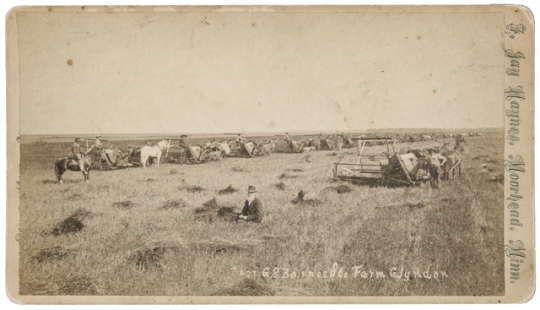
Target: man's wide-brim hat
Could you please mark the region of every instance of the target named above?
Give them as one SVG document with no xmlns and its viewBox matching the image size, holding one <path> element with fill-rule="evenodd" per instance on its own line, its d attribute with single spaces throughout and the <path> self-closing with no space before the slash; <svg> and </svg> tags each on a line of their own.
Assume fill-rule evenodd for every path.
<svg viewBox="0 0 540 310">
<path fill-rule="evenodd" d="M 248 193 L 255 193 L 257 192 L 257 188 L 254 186 L 248 186 Z"/>
<path fill-rule="evenodd" d="M 80 140 L 80 138 L 75 138 L 75 142 L 79 142 Z"/>
<path fill-rule="evenodd" d="M 181 135 L 182 138 L 187 137 L 187 135 Z"/>
<path fill-rule="evenodd" d="M 97 135 L 96 138 L 101 138 L 102 136 L 101 135 Z"/>
</svg>

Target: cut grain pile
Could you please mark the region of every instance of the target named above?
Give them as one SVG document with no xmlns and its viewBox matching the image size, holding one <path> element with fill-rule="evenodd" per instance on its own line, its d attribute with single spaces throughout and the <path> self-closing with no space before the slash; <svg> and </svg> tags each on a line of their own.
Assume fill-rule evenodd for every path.
<svg viewBox="0 0 540 310">
<path fill-rule="evenodd" d="M 219 190 L 218 194 L 221 195 L 225 195 L 234 193 L 238 191 L 239 190 L 234 188 L 233 189 L 232 184 L 227 187 L 223 189 Z"/>
<path fill-rule="evenodd" d="M 300 161 L 303 162 L 311 163 L 311 155 L 308 154 L 308 155 L 303 156 Z"/>
<path fill-rule="evenodd" d="M 245 239 L 237 241 L 232 241 L 219 238 L 213 238 L 210 240 L 203 240 L 192 244 L 193 247 L 199 250 L 203 250 L 217 254 L 220 253 L 228 253 L 238 251 L 244 251 L 252 248 L 262 244 L 264 241 L 257 239 Z"/>
<path fill-rule="evenodd" d="M 190 185 L 179 188 L 182 190 L 184 190 L 190 193 L 199 193 L 203 191 L 205 191 L 205 189 L 199 186 L 195 185 Z"/>
<path fill-rule="evenodd" d="M 393 203 L 382 206 L 383 208 L 402 207 L 408 207 L 412 209 L 415 208 L 424 208 L 426 205 L 424 201 L 408 201 L 410 202 Z M 380 207 L 375 207 L 378 208 L 382 208 Z"/>
<path fill-rule="evenodd" d="M 94 216 L 91 212 L 83 208 L 77 210 L 70 216 L 64 220 L 56 224 L 50 233 L 54 235 L 54 236 L 58 236 L 64 234 L 75 233 L 80 231 L 86 226 L 81 222 L 85 219 Z"/>
<path fill-rule="evenodd" d="M 56 246 L 54 247 L 46 248 L 40 251 L 35 257 L 36 260 L 40 263 L 50 260 L 58 260 L 62 259 L 69 254 L 69 253 L 73 251 L 73 250 L 65 248 L 61 246 Z"/>
<path fill-rule="evenodd" d="M 73 194 L 73 195 L 67 198 L 67 199 L 71 201 L 83 198 L 84 196 L 80 194 Z"/>
<path fill-rule="evenodd" d="M 149 182 L 153 182 L 157 180 L 156 179 L 150 178 L 145 181 Z"/>
<path fill-rule="evenodd" d="M 58 295 L 102 295 L 104 294 L 103 290 L 99 288 L 96 282 L 92 278 L 85 276 L 75 276 L 64 281 L 60 287 L 59 286 Z"/>
<path fill-rule="evenodd" d="M 244 168 L 239 166 L 234 166 L 236 167 L 232 167 L 232 171 L 237 172 L 249 172 L 248 170 Z"/>
<path fill-rule="evenodd" d="M 235 207 L 225 206 L 220 206 L 217 204 L 216 197 L 202 204 L 203 206 L 195 209 L 195 219 L 204 221 L 209 222 L 219 219 L 226 221 L 235 221 L 238 217 L 238 213 L 234 211 Z"/>
<path fill-rule="evenodd" d="M 305 170 L 301 168 L 291 168 L 289 169 L 284 170 L 287 171 L 298 172 L 302 172 Z"/>
<path fill-rule="evenodd" d="M 188 203 L 182 199 L 180 198 L 178 199 L 166 200 L 160 209 L 164 210 L 175 209 L 179 209 L 186 208 L 188 205 Z"/>
<path fill-rule="evenodd" d="M 113 206 L 121 209 L 128 210 L 134 207 L 135 204 L 132 201 L 128 200 L 126 201 L 117 202 L 113 203 Z"/>
<path fill-rule="evenodd" d="M 169 173 L 172 174 L 178 174 L 178 170 L 176 169 L 171 169 Z M 173 160 L 172 158 L 171 160 Z M 169 162 L 170 164 L 170 161 Z"/>
<path fill-rule="evenodd" d="M 286 186 L 283 182 L 281 182 L 276 184 L 275 183 L 275 187 L 279 190 L 285 190 Z"/>
<path fill-rule="evenodd" d="M 299 177 L 295 175 L 290 175 L 290 174 L 283 172 L 285 173 L 283 173 L 277 178 L 282 179 L 291 179 Z"/>
<path fill-rule="evenodd" d="M 187 244 L 183 241 L 179 239 L 170 238 L 163 240 L 152 240 L 143 245 L 128 252 L 128 261 L 131 262 L 140 269 L 145 271 L 153 267 L 158 268 L 162 268 L 163 266 L 161 260 L 165 253 L 169 251 L 175 252 L 183 249 L 187 249 Z"/>
<path fill-rule="evenodd" d="M 500 174 L 490 176 L 487 180 L 490 182 L 499 183 L 504 184 L 504 174 L 500 173 Z"/>
<path fill-rule="evenodd" d="M 276 291 L 264 285 L 260 284 L 255 280 L 250 278 L 244 278 L 243 280 L 237 283 L 231 287 L 217 291 L 212 294 L 214 296 L 274 296 Z"/>
<path fill-rule="evenodd" d="M 307 193 L 305 191 L 301 190 L 298 194 L 296 198 L 291 201 L 293 204 L 297 205 L 302 205 L 319 206 L 322 202 L 321 200 L 314 198 L 308 197 Z"/>
<path fill-rule="evenodd" d="M 329 190 L 337 192 L 339 194 L 348 193 L 352 191 L 352 190 L 349 186 L 345 185 L 340 185 L 335 187 L 329 186 L 331 187 L 326 187 L 325 190 Z"/>
</svg>

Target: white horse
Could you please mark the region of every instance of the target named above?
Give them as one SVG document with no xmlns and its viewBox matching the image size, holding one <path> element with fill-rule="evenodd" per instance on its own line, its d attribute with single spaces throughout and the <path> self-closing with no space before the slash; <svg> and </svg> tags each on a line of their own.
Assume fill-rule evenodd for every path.
<svg viewBox="0 0 540 310">
<path fill-rule="evenodd" d="M 146 161 L 147 161 L 149 157 L 157 158 L 157 162 L 156 166 L 159 167 L 160 158 L 163 150 L 168 149 L 169 149 L 171 144 L 164 139 L 152 147 L 148 146 L 145 146 L 141 148 L 141 166 L 146 169 Z"/>
</svg>

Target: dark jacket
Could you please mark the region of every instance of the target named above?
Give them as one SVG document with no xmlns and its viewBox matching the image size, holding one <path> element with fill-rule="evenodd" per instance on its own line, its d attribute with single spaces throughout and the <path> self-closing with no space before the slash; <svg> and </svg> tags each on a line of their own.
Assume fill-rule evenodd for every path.
<svg viewBox="0 0 540 310">
<path fill-rule="evenodd" d="M 179 141 L 179 146 L 183 148 L 187 148 L 188 146 L 188 144 L 187 139 L 183 138 L 182 137 Z"/>
<path fill-rule="evenodd" d="M 260 223 L 263 217 L 263 202 L 256 197 L 255 197 L 252 202 L 251 201 L 250 205 L 246 199 L 245 204 L 243 209 L 240 215 L 247 216 L 247 221 L 251 221 L 255 222 Z"/>
</svg>

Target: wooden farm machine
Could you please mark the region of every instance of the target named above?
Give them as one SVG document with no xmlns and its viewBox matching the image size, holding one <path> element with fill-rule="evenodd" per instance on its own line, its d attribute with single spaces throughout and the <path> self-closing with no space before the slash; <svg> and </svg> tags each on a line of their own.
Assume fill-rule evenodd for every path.
<svg viewBox="0 0 540 310">
<path fill-rule="evenodd" d="M 376 184 L 385 186 L 414 185 L 429 180 L 428 172 L 424 169 L 422 164 L 416 156 L 412 153 L 400 154 L 395 151 L 395 144 L 397 141 L 390 138 L 352 138 L 357 141 L 356 146 L 358 154 L 356 161 L 347 163 L 342 162 L 343 156 L 338 162 L 334 163 L 333 174 L 335 180 L 347 180 L 361 183 Z M 386 150 L 381 151 L 381 147 Z"/>
</svg>

